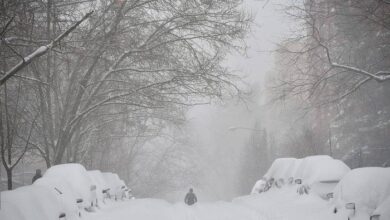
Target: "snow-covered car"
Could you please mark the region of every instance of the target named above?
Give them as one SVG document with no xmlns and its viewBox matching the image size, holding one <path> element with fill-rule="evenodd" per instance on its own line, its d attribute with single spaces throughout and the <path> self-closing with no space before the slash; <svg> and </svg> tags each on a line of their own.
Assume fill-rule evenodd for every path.
<svg viewBox="0 0 390 220">
<path fill-rule="evenodd" d="M 102 172 L 98 170 L 92 170 L 87 172 L 91 180 L 96 187 L 96 193 L 97 197 L 96 200 L 96 204 L 99 205 L 100 203 L 104 203 L 104 199 L 105 199 L 108 192 L 109 187 L 104 177 Z"/>
<path fill-rule="evenodd" d="M 370 219 L 371 220 L 383 220 L 390 219 L 390 196 L 388 196 L 386 200 L 385 198 L 385 201 L 381 203 L 377 209 L 371 214 Z"/>
<path fill-rule="evenodd" d="M 271 166 L 263 177 L 263 178 L 257 181 L 251 191 L 252 194 L 265 192 L 269 190 L 273 186 L 280 188 L 287 183 L 291 185 L 294 181 L 293 180 L 298 166 L 299 166 L 301 159 L 291 158 L 278 158 L 273 162 Z"/>
<path fill-rule="evenodd" d="M 91 180 L 85 168 L 80 164 L 72 163 L 68 163 L 70 164 L 65 164 L 57 165 L 50 167 L 44 174 L 43 178 L 49 178 L 56 179 L 60 181 L 65 182 L 70 186 L 73 192 L 81 198 L 76 198 L 77 205 L 82 209 L 90 210 L 95 204 L 97 196 L 96 193 L 96 187 Z"/>
<path fill-rule="evenodd" d="M 331 194 L 338 183 L 351 169 L 342 161 L 338 160 L 326 155 L 319 155 L 317 156 L 311 156 L 303 158 L 298 167 L 295 174 L 295 179 L 300 180 L 302 185 L 301 188 L 306 188 L 308 192 L 311 191 L 317 194 L 323 198 L 327 198 Z"/>
<path fill-rule="evenodd" d="M 51 192 L 59 199 L 60 205 L 62 209 L 65 213 L 66 215 L 66 219 L 72 219 L 80 215 L 80 211 L 78 207 L 76 202 L 78 198 L 82 198 L 81 197 L 77 192 L 73 191 L 72 187 L 66 182 L 59 179 L 46 177 L 42 177 L 35 181 L 33 185 L 40 186 L 46 188 L 47 191 Z"/>
<path fill-rule="evenodd" d="M 272 164 L 264 176 L 264 178 L 268 180 L 271 179 L 277 180 L 282 179 L 286 181 L 291 177 L 295 177 L 298 168 L 302 160 L 303 159 L 289 158 L 277 158 Z"/>
<path fill-rule="evenodd" d="M 37 219 L 42 220 L 65 219 L 65 218 L 69 220 L 72 219 L 67 217 L 64 210 L 62 209 L 61 202 L 55 194 L 54 192 L 49 190 L 45 187 L 33 184 L 35 185 L 21 187 L 14 190 L 1 192 L 1 200 L 0 219 L 5 220 L 26 220 Z"/>
<path fill-rule="evenodd" d="M 267 179 L 263 178 L 259 180 L 258 180 L 253 187 L 251 191 L 251 194 L 263 193 L 263 192 L 267 191 L 267 183 L 268 185 Z"/>
<path fill-rule="evenodd" d="M 332 192 L 334 188 L 343 176 L 351 170 L 344 162 L 337 160 L 325 155 L 320 155 L 318 156 L 312 156 L 301 159 L 291 158 L 280 158 L 275 160 L 263 178 L 258 181 L 252 189 L 252 193 L 259 193 L 267 191 L 271 187 L 281 188 L 285 185 L 298 185 L 296 191 L 300 194 L 306 194 L 311 191 L 314 192 L 323 198 L 327 198 Z"/>
<path fill-rule="evenodd" d="M 367 167 L 365 168 L 358 168 L 351 171 L 344 177 L 336 187 L 334 191 L 334 198 L 332 201 L 334 214 L 342 218 L 354 220 L 369 219 L 372 215 L 374 220 L 376 215 L 382 215 L 381 219 L 389 219 L 382 216 L 389 216 L 389 211 L 390 203 L 389 199 L 390 193 L 390 168 L 372 167 Z"/>
<path fill-rule="evenodd" d="M 117 199 L 121 199 L 125 197 L 125 190 L 127 187 L 123 180 L 121 180 L 117 174 L 109 172 L 105 172 L 104 171 L 103 176 L 109 187 L 108 193 L 110 198 L 117 200 Z"/>
</svg>

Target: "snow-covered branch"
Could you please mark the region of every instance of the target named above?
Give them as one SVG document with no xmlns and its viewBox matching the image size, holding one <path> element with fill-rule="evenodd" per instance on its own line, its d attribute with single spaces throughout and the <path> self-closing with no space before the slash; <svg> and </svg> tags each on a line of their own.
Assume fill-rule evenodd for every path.
<svg viewBox="0 0 390 220">
<path fill-rule="evenodd" d="M 58 36 L 58 37 L 48 44 L 44 46 L 42 46 L 37 49 L 32 53 L 25 57 L 17 64 L 8 71 L 1 77 L 0 82 L 0 86 L 4 84 L 7 80 L 18 72 L 25 67 L 34 60 L 45 54 L 51 49 L 55 47 L 61 40 L 67 36 L 77 27 L 93 13 L 93 11 L 92 11 L 88 13 L 84 16 L 84 17 L 70 27 L 64 32 Z"/>
</svg>

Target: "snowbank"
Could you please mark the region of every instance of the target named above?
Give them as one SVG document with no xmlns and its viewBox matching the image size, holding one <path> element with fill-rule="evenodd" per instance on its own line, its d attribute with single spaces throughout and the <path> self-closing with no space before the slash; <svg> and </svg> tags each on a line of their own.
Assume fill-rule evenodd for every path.
<svg viewBox="0 0 390 220">
<path fill-rule="evenodd" d="M 42 186 L 36 185 L 30 185 L 32 186 L 21 187 L 15 190 L 1 192 L 1 200 L 0 219 L 5 220 L 46 220 L 59 219 L 59 216 L 63 211 L 60 204 L 61 204 L 58 198 L 53 191 L 47 190 L 47 188 Z"/>
<path fill-rule="evenodd" d="M 390 168 L 372 167 L 365 168 L 360 168 L 350 171 L 340 182 L 336 187 L 334 191 L 334 198 L 333 203 L 339 215 L 342 215 L 349 211 L 345 209 L 345 204 L 350 203 L 354 203 L 355 205 L 356 215 L 361 216 L 370 216 L 377 208 L 379 213 L 382 210 L 381 205 L 386 208 L 388 201 L 384 201 L 390 197 Z"/>
<path fill-rule="evenodd" d="M 266 193 L 247 195 L 249 196 L 240 197 L 233 200 L 233 204 L 249 207 L 265 217 L 259 219 L 270 220 L 276 219 L 301 220 L 333 220 L 337 219 L 331 211 L 328 202 L 314 194 L 310 194 L 303 196 L 298 195 L 296 192 L 296 185 L 287 185 L 279 189 L 277 188 L 271 188 Z"/>
<path fill-rule="evenodd" d="M 62 182 L 66 182 L 71 188 L 73 192 L 77 195 L 81 196 L 81 198 L 76 198 L 83 200 L 81 204 L 84 207 L 89 207 L 93 204 L 96 199 L 96 193 L 92 189 L 93 184 L 85 168 L 80 164 L 74 164 L 70 163 L 68 164 L 64 164 L 53 166 L 46 171 L 43 178 L 51 178 L 56 179 Z"/>
</svg>

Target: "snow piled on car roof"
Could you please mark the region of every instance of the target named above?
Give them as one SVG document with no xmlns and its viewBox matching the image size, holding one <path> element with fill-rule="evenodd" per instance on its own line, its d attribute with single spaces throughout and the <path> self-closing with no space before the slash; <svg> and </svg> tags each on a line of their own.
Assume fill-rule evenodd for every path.
<svg viewBox="0 0 390 220">
<path fill-rule="evenodd" d="M 306 157 L 302 159 L 290 158 L 282 158 L 276 159 L 273 163 L 270 168 L 264 176 L 264 178 L 268 179 L 272 178 L 277 179 L 287 179 L 291 177 L 295 179 L 302 179 L 303 183 L 310 184 L 317 182 L 332 181 L 339 181 L 344 175 L 350 171 L 350 169 L 345 163 L 340 160 L 333 159 L 332 157 L 325 155 L 319 155 L 317 156 L 312 156 Z"/>
</svg>

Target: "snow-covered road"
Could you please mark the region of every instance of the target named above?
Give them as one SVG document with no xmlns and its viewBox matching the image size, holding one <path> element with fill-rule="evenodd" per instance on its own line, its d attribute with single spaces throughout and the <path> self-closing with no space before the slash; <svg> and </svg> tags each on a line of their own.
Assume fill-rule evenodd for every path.
<svg viewBox="0 0 390 220">
<path fill-rule="evenodd" d="M 143 220 L 216 220 L 259 220 L 264 219 L 254 210 L 248 207 L 245 207 L 240 205 L 227 202 L 203 203 L 199 203 L 193 206 L 187 206 L 182 203 L 172 204 L 162 200 L 152 199 L 137 199 L 135 200 L 131 200 L 109 204 L 100 210 L 94 213 L 88 213 L 85 217 L 86 220 L 126 220 L 130 219 Z"/>
<path fill-rule="evenodd" d="M 85 213 L 85 219 L 90 220 L 126 220 L 130 219 L 139 220 L 299 220 L 326 220 L 336 219 L 336 216 L 331 213 L 329 204 L 317 197 L 308 195 L 306 196 L 300 196 L 295 193 L 290 193 L 282 190 L 278 190 L 282 192 L 269 193 L 268 196 L 262 196 L 254 195 L 238 198 L 230 202 L 225 202 L 221 201 L 206 203 L 199 202 L 193 206 L 187 206 L 182 203 L 171 204 L 163 200 L 155 199 L 139 199 L 116 202 L 111 202 L 95 213 Z"/>
</svg>

